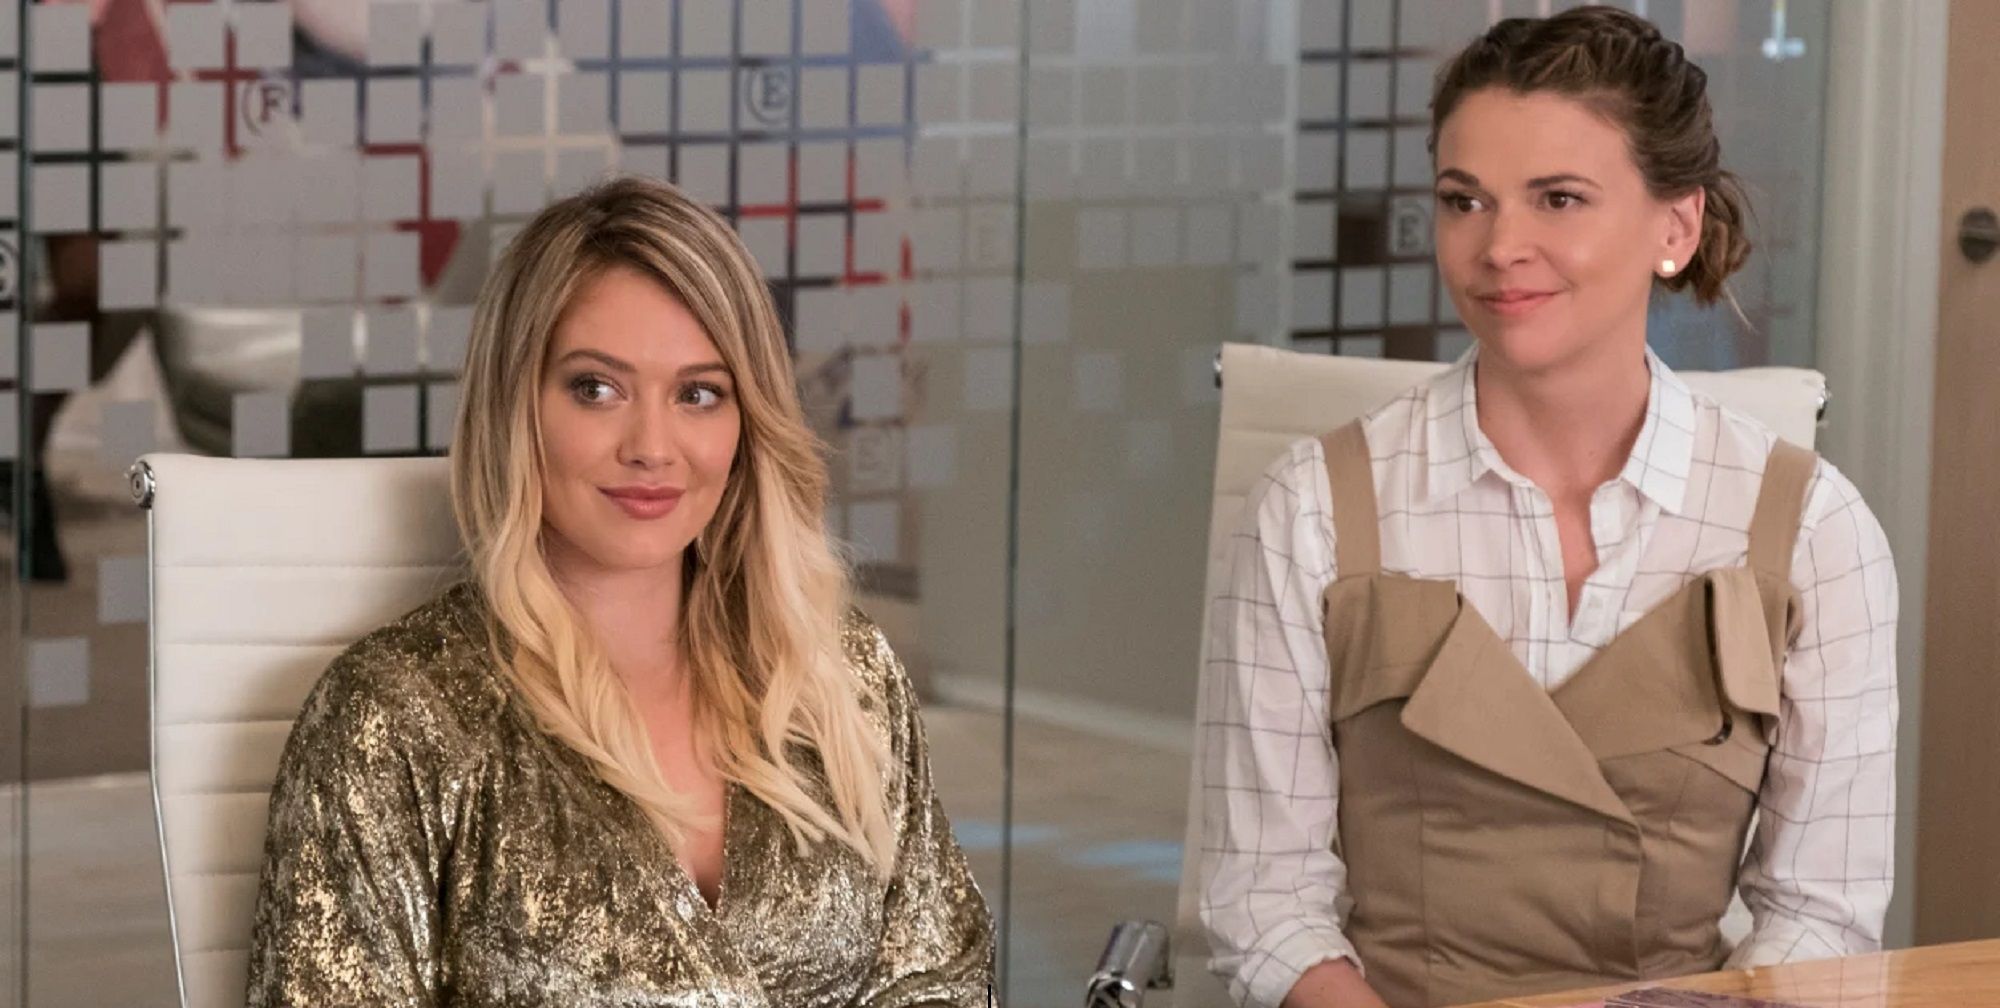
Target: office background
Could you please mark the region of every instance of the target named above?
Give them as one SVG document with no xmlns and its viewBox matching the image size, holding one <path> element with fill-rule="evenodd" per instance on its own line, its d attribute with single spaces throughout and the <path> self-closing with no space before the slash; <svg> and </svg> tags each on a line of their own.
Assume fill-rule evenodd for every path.
<svg viewBox="0 0 2000 1008">
<path fill-rule="evenodd" d="M 164 449 L 254 457 L 382 456 L 445 451 L 473 293 L 490 258 L 538 207 L 613 170 L 668 177 L 729 214 L 765 269 L 791 327 L 807 407 L 832 450 L 838 502 L 829 520 L 852 546 L 866 600 L 923 687 L 943 797 L 1002 925 L 1006 1001 L 1024 1006 L 1073 1002 L 1113 921 L 1170 917 L 1179 867 L 1216 409 L 1214 350 L 1227 339 L 1354 355 L 1447 359 L 1468 345 L 1429 261 L 1428 97 L 1437 60 L 1496 18 L 1572 6 L 1536 0 L 328 0 L 202 2 L 33 3 L 0 17 L 0 433 L 14 577 L 0 580 L 0 978 L 0 1005 L 169 1005 L 173 984 L 147 767 L 145 527 L 122 476 L 137 454 Z M 1751 187 L 1759 252 L 1735 287 L 1743 317 L 1665 297 L 1655 306 L 1655 344 L 1675 366 L 1812 365 L 1829 3 L 1775 0 L 1632 0 L 1708 68 L 1726 159 Z"/>
</svg>

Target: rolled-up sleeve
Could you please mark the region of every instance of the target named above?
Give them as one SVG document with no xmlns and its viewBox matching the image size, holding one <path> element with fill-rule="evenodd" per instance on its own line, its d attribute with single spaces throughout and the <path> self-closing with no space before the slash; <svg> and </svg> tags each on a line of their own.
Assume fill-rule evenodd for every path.
<svg viewBox="0 0 2000 1008">
<path fill-rule="evenodd" d="M 1224 979 L 1239 1005 L 1278 1005 L 1306 970 L 1324 961 L 1356 957 L 1343 929 L 1346 867 L 1332 849 L 1337 820 L 1337 758 L 1326 719 L 1327 671 L 1321 598 L 1335 571 L 1324 457 L 1317 440 L 1300 441 L 1268 469 L 1252 491 L 1229 547 L 1229 571 L 1210 607 L 1210 642 L 1204 669 L 1201 913 L 1212 947 L 1211 969 Z"/>
<path fill-rule="evenodd" d="M 1897 583 L 1887 538 L 1851 482 L 1823 462 L 1811 491 L 1792 571 L 1804 618 L 1784 666 L 1779 728 L 1760 798 L 1758 826 L 1740 880 L 1740 890 L 1756 924 L 1731 957 L 1732 967 L 1747 967 L 1878 951 L 1893 880 L 1897 691 L 1896 661 Z"/>
</svg>

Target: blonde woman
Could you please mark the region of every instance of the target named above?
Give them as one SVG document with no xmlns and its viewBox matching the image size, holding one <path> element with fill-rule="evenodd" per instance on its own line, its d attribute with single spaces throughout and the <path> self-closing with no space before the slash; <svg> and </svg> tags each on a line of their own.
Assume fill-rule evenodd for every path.
<svg viewBox="0 0 2000 1008">
<path fill-rule="evenodd" d="M 849 578 L 822 530 L 826 470 L 797 400 L 781 325 L 750 256 L 722 219 L 665 184 L 628 177 L 550 206 L 515 239 L 480 293 L 451 461 L 453 499 L 474 577 L 353 646 L 328 669 L 292 731 L 275 790 L 250 963 L 250 1005 L 904 1006 L 989 1004 L 992 922 L 936 798 L 911 685 L 876 627 L 848 608 Z"/>
</svg>

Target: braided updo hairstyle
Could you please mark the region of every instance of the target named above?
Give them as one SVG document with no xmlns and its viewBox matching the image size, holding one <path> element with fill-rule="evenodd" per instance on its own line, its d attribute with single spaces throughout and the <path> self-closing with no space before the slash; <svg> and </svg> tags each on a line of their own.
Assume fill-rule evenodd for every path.
<svg viewBox="0 0 2000 1008">
<path fill-rule="evenodd" d="M 1654 199 L 1674 199 L 1704 189 L 1705 211 L 1697 251 L 1683 270 L 1658 282 L 1670 290 L 1688 290 L 1703 305 L 1725 297 L 1725 280 L 1745 262 L 1751 247 L 1745 232 L 1748 204 L 1739 178 L 1720 167 L 1720 152 L 1706 90 L 1706 74 L 1652 23 L 1631 13 L 1606 6 L 1584 6 L 1543 19 L 1512 18 L 1499 21 L 1440 68 L 1435 82 L 1429 145 L 1434 156 L 1439 129 L 1467 94 L 1490 87 L 1521 93 L 1551 92 L 1579 101 L 1624 130 L 1634 160 Z"/>
</svg>

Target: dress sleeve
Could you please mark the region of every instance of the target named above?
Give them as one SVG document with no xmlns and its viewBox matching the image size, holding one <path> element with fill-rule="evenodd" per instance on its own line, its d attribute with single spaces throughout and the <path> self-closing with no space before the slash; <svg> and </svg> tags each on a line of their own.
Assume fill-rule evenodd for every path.
<svg viewBox="0 0 2000 1008">
<path fill-rule="evenodd" d="M 431 1006 L 440 1003 L 440 864 L 446 849 L 440 795 L 447 774 L 437 743 L 437 703 L 389 658 L 350 651 L 335 662 L 309 697 L 286 745 L 271 798 L 267 837 L 250 950 L 248 1004 L 253 1008 L 307 1008 L 332 1005 Z"/>
<path fill-rule="evenodd" d="M 889 808 L 898 838 L 896 859 L 885 897 L 885 926 L 877 959 L 854 1004 L 868 1008 L 913 1008 L 919 1006 L 986 1008 L 992 1002 L 994 924 L 933 787 L 927 743 L 914 692 L 905 672 L 878 629 L 869 625 L 849 630 L 852 660 L 870 665 L 865 678 L 881 683 L 881 697 L 898 783 Z"/>
</svg>

